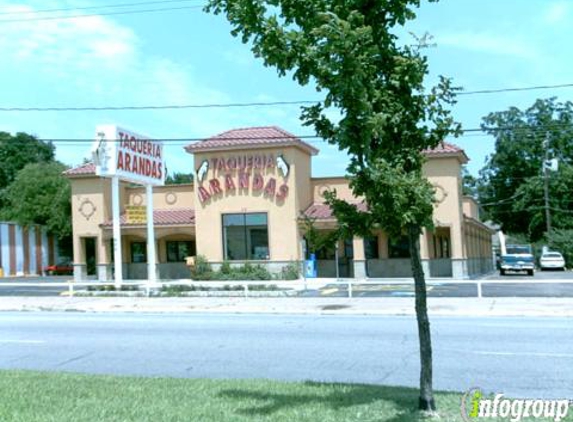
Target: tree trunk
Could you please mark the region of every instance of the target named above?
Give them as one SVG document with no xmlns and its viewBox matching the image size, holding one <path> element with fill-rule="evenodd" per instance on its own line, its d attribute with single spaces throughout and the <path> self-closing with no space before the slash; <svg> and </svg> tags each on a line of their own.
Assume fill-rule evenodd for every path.
<svg viewBox="0 0 573 422">
<path fill-rule="evenodd" d="M 432 379 L 432 351 L 430 325 L 427 310 L 427 296 L 425 278 L 421 262 L 419 237 L 421 233 L 421 227 L 414 225 L 408 226 L 408 233 L 411 264 L 415 285 L 415 305 L 418 327 L 420 354 L 421 371 L 420 376 L 420 386 L 419 409 L 430 411 L 436 410 L 433 394 Z"/>
</svg>

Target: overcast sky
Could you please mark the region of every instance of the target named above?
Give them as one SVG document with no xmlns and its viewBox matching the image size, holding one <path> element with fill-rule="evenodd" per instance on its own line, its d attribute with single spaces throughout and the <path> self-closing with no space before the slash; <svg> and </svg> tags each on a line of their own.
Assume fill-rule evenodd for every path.
<svg viewBox="0 0 573 422">
<path fill-rule="evenodd" d="M 0 1 L 0 107 L 62 107 L 241 103 L 245 102 L 313 100 L 318 96 L 310 87 L 300 87 L 290 79 L 278 77 L 273 69 L 265 68 L 238 39 L 232 37 L 224 17 L 207 15 L 199 8 L 205 0 L 159 1 L 142 0 L 60 1 Z M 467 91 L 573 83 L 571 45 L 573 38 L 573 1 L 527 0 L 443 0 L 439 3 L 425 3 L 418 12 L 418 19 L 407 28 L 418 35 L 428 32 L 433 35 L 436 47 L 428 51 L 432 73 L 428 79 L 430 85 L 438 74 L 449 76 Z M 298 105 L 274 107 L 128 111 L 66 112 L 0 112 L 0 131 L 32 133 L 43 139 L 92 139 L 97 124 L 114 123 L 157 138 L 205 138 L 233 128 L 276 124 L 297 135 L 313 135 L 312 129 L 300 126 Z M 468 129 L 479 127 L 481 118 L 489 112 L 503 110 L 511 106 L 526 108 L 538 98 L 556 96 L 563 101 L 571 99 L 573 87 L 549 90 L 462 96 L 454 110 L 455 117 Z M 473 133 L 451 141 L 465 149 L 471 160 L 469 168 L 472 173 L 478 172 L 494 145 L 492 137 Z M 312 165 L 314 176 L 342 175 L 346 165 L 346 155 L 319 141 L 311 141 L 322 151 Z M 90 144 L 57 142 L 57 158 L 69 165 L 77 165 L 88 155 Z M 169 171 L 192 172 L 191 156 L 183 152 L 183 142 L 170 142 L 166 154 Z M 56 16 L 150 10 L 156 11 L 136 14 L 112 14 L 69 19 L 50 19 Z M 90 8 L 96 6 L 140 3 L 129 7 Z M 47 14 L 38 10 L 80 8 Z"/>
</svg>

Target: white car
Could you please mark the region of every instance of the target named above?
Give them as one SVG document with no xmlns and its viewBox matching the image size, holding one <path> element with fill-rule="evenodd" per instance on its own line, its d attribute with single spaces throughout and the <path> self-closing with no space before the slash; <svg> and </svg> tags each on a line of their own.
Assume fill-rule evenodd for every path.
<svg viewBox="0 0 573 422">
<path fill-rule="evenodd" d="M 541 270 L 550 269 L 556 269 L 565 270 L 565 261 L 561 253 L 551 251 L 553 252 L 547 252 L 543 253 L 540 259 L 540 266 Z"/>
</svg>

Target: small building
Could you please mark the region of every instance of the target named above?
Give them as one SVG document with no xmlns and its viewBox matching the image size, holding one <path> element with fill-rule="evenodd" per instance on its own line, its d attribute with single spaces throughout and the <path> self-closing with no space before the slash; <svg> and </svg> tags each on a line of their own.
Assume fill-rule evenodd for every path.
<svg viewBox="0 0 573 422">
<path fill-rule="evenodd" d="M 265 265 L 270 271 L 278 272 L 285 266 L 303 261 L 305 235 L 303 221 L 309 218 L 317 230 L 331 231 L 338 223 L 323 198 L 325 191 L 336 189 L 338 196 L 365 208 L 360 198 L 354 198 L 345 177 L 311 177 L 311 160 L 320 152 L 316 148 L 280 128 L 272 126 L 231 130 L 185 147 L 185 151 L 193 156 L 189 166 L 195 173 L 195 184 L 161 186 L 153 190 L 154 214 L 158 275 L 160 279 L 190 278 L 184 259 L 189 256 L 204 255 L 215 267 L 226 261 L 233 263 L 251 262 Z M 491 230 L 479 220 L 478 206 L 473 199 L 462 195 L 461 167 L 469 160 L 463 150 L 454 145 L 444 142 L 435 149 L 425 152 L 424 174 L 436 188 L 435 227 L 432 231 L 425 229 L 421 237 L 421 253 L 426 276 L 433 277 L 469 278 L 492 271 Z M 88 274 L 86 262 L 95 259 L 99 279 L 106 280 L 112 277 L 111 181 L 96 176 L 94 164 L 87 164 L 64 173 L 71 179 L 72 194 L 75 278 L 82 279 Z M 390 238 L 382 231 L 373 231 L 370 237 L 339 240 L 339 246 L 317 251 L 319 277 L 389 277 L 411 277 L 406 237 Z M 147 277 L 146 228 L 141 208 L 145 202 L 145 188 L 122 182 L 120 189 L 123 272 L 124 279 L 141 279 Z M 90 249 L 95 256 L 87 256 Z"/>
<path fill-rule="evenodd" d="M 43 227 L 36 225 L 25 227 L 12 222 L 0 222 L 0 267 L 4 276 L 25 276 L 42 275 L 45 267 L 57 262 L 58 258 L 57 242 L 53 236 L 49 235 Z"/>
</svg>

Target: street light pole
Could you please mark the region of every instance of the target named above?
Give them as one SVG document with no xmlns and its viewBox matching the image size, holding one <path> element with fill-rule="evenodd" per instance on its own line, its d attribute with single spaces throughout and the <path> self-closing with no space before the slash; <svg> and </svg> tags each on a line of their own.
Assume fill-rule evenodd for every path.
<svg viewBox="0 0 573 422">
<path fill-rule="evenodd" d="M 549 203 L 549 170 L 548 166 L 549 158 L 549 136 L 547 135 L 543 144 L 545 149 L 545 157 L 543 163 L 544 187 L 545 216 L 546 218 L 546 232 L 548 236 L 551 231 L 551 217 Z"/>
</svg>

